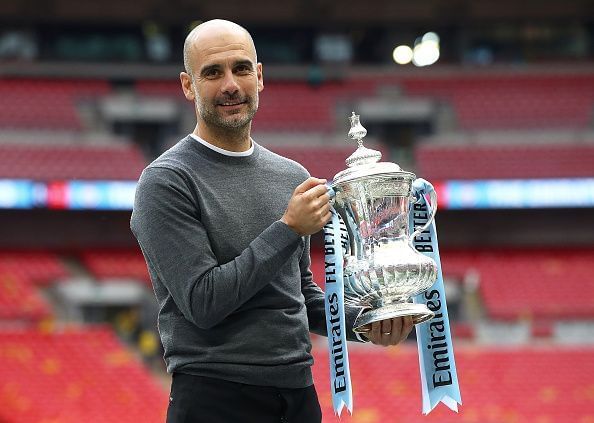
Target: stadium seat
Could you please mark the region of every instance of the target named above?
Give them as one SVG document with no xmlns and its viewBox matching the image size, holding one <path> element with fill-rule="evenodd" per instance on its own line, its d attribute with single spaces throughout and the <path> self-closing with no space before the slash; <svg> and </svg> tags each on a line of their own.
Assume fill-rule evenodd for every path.
<svg viewBox="0 0 594 423">
<path fill-rule="evenodd" d="M 329 366 L 325 340 L 320 339 L 314 348 L 314 377 L 324 416 L 324 423 L 345 422 L 364 422 L 368 423 L 481 422 L 585 422 L 594 420 L 593 387 L 590 376 L 594 373 L 594 351 L 591 347 L 567 348 L 536 347 L 497 349 L 457 345 L 454 337 L 456 363 L 463 403 L 456 414 L 441 403 L 427 416 L 422 415 L 420 381 L 416 347 L 409 345 L 392 348 L 385 348 L 350 344 L 349 354 L 353 391 L 354 413 L 351 417 L 345 409 L 340 420 L 334 416 L 329 384 Z"/>
<path fill-rule="evenodd" d="M 434 97 L 450 103 L 455 112 L 460 128 L 468 130 L 514 128 L 577 128 L 584 129 L 591 125 L 594 106 L 594 77 L 590 74 L 523 74 L 502 74 L 492 73 L 487 75 L 474 74 L 464 75 L 452 75 L 404 78 L 401 83 L 405 94 L 412 96 L 425 96 Z"/>
<path fill-rule="evenodd" d="M 80 257 L 82 262 L 91 273 L 100 281 L 111 279 L 123 278 L 137 280 L 146 284 L 147 286 L 152 287 L 146 264 L 142 254 L 139 250 L 126 250 L 122 251 L 116 250 L 86 250 L 80 253 Z"/>
<path fill-rule="evenodd" d="M 85 127 L 77 109 L 79 102 L 88 100 L 108 94 L 112 89 L 106 80 L 79 80 L 7 78 L 0 81 L 0 128 L 21 129 L 81 130 Z"/>
<path fill-rule="evenodd" d="M 70 327 L 58 332 L 45 332 L 33 329 L 0 329 L 0 420 L 4 423 L 27 423 L 58 422 L 63 423 L 98 422 L 164 422 L 167 403 L 167 393 L 142 365 L 137 357 L 120 343 L 110 329 L 102 326 Z"/>
<path fill-rule="evenodd" d="M 138 147 L 132 144 L 91 146 L 63 145 L 52 145 L 48 144 L 39 146 L 8 144 L 0 144 L 0 178 L 18 178 L 40 180 L 82 179 L 93 180 L 107 179 L 136 180 L 147 163 L 142 153 Z"/>
<path fill-rule="evenodd" d="M 540 145 L 536 144 L 528 145 L 520 143 L 509 145 L 447 145 L 426 143 L 419 146 L 416 150 L 416 160 L 419 174 L 425 178 L 432 181 L 459 179 L 502 179 L 525 178 L 556 178 L 593 177 L 594 145 L 570 144 Z"/>
<path fill-rule="evenodd" d="M 478 272 L 480 294 L 489 317 L 504 320 L 524 318 L 548 321 L 551 319 L 594 318 L 594 285 L 586 282 L 591 279 L 591 265 L 594 261 L 594 250 L 561 249 L 557 250 L 537 249 L 513 250 L 449 251 L 442 252 L 442 262 L 444 274 L 448 274 L 452 268 L 456 273 L 472 270 Z M 567 296 L 571 292 L 579 292 L 580 295 Z M 548 332 L 545 326 L 541 331 Z"/>
</svg>

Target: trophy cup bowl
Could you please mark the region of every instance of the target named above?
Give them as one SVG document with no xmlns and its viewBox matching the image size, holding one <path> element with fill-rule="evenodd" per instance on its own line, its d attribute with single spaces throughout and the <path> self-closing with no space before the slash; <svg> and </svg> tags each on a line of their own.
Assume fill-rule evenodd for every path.
<svg viewBox="0 0 594 423">
<path fill-rule="evenodd" d="M 362 140 L 367 131 L 361 126 L 358 115 L 352 114 L 349 137 L 358 141 L 358 149 L 346 161 L 348 168 L 335 175 L 331 187 L 336 194 L 333 200 L 334 208 L 341 218 L 341 231 L 347 235 L 349 241 L 344 249 L 344 272 L 345 302 L 363 308 L 362 312 L 356 320 L 353 330 L 357 332 L 368 332 L 370 323 L 396 317 L 411 316 L 415 325 L 435 317 L 425 304 L 413 304 L 410 299 L 431 287 L 437 278 L 437 266 L 434 260 L 416 251 L 412 243 L 414 237 L 425 231 L 434 218 L 437 203 L 435 194 L 431 195 L 431 208 L 428 212 L 427 222 L 409 235 L 409 218 L 410 206 L 415 200 L 412 196 L 412 184 L 416 177 L 413 173 L 404 171 L 397 164 L 389 162 L 379 162 L 382 153 L 362 146 Z"/>
</svg>

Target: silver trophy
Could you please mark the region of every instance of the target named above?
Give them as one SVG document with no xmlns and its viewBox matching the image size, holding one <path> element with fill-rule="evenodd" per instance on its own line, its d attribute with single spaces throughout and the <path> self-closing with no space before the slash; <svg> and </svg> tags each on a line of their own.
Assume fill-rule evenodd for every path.
<svg viewBox="0 0 594 423">
<path fill-rule="evenodd" d="M 335 193 L 334 207 L 340 216 L 343 235 L 345 303 L 364 308 L 355 322 L 353 330 L 357 332 L 368 332 L 370 323 L 396 317 L 411 316 L 415 324 L 434 318 L 434 313 L 424 304 L 411 303 L 411 298 L 432 286 L 437 277 L 437 266 L 434 260 L 416 251 L 412 240 L 428 228 L 435 216 L 437 201 L 434 192 L 430 197 L 431 208 L 427 212 L 427 222 L 409 235 L 409 214 L 411 205 L 416 199 L 412 197 L 412 183 L 416 178 L 415 174 L 402 170 L 396 163 L 380 162 L 381 152 L 363 147 L 362 139 L 368 131 L 359 123 L 359 116 L 354 113 L 350 116 L 351 126 L 348 137 L 358 142 L 358 149 L 346 160 L 347 168 L 336 175 L 331 185 Z"/>
</svg>

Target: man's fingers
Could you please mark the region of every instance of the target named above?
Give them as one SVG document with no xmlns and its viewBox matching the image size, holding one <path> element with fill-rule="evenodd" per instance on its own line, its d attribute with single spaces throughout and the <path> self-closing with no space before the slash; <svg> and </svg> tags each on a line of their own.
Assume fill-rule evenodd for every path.
<svg viewBox="0 0 594 423">
<path fill-rule="evenodd" d="M 325 202 L 330 202 L 330 197 L 327 190 L 326 185 L 317 185 L 310 188 L 306 191 L 301 194 L 309 199 L 314 200 L 319 199 Z"/>
<path fill-rule="evenodd" d="M 392 321 L 392 331 L 391 335 L 390 342 L 391 345 L 395 345 L 399 343 L 402 337 L 403 323 L 403 319 L 401 318 L 393 318 Z"/>
<path fill-rule="evenodd" d="M 373 322 L 371 326 L 370 338 L 371 338 L 378 341 L 381 339 L 381 322 Z"/>
<path fill-rule="evenodd" d="M 313 188 L 318 186 L 322 187 L 324 192 L 328 190 L 327 189 L 324 184 L 328 181 L 325 179 L 321 179 L 313 177 L 309 177 L 309 178 L 295 188 L 295 193 L 304 193 Z"/>
<path fill-rule="evenodd" d="M 393 329 L 391 320 L 390 319 L 386 319 L 381 321 L 381 345 L 386 346 L 390 345 L 390 342 L 393 335 L 392 334 Z"/>
<path fill-rule="evenodd" d="M 399 340 L 399 342 L 403 342 L 409 335 L 414 325 L 413 326 L 413 321 L 412 316 L 405 316 L 402 320 L 402 327 L 401 336 Z"/>
</svg>

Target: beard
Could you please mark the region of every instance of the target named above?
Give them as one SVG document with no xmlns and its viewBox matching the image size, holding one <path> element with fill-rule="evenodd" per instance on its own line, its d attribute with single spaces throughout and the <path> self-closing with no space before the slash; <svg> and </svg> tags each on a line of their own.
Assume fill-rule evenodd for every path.
<svg viewBox="0 0 594 423">
<path fill-rule="evenodd" d="M 222 96 L 218 97 L 211 103 L 200 101 L 199 97 L 195 97 L 195 106 L 201 119 L 208 125 L 227 132 L 233 132 L 243 130 L 248 127 L 258 109 L 259 98 L 257 91 L 254 97 L 246 94 L 244 95 Z M 230 114 L 223 111 L 219 110 L 218 106 L 226 102 L 243 103 L 246 109 Z"/>
</svg>

